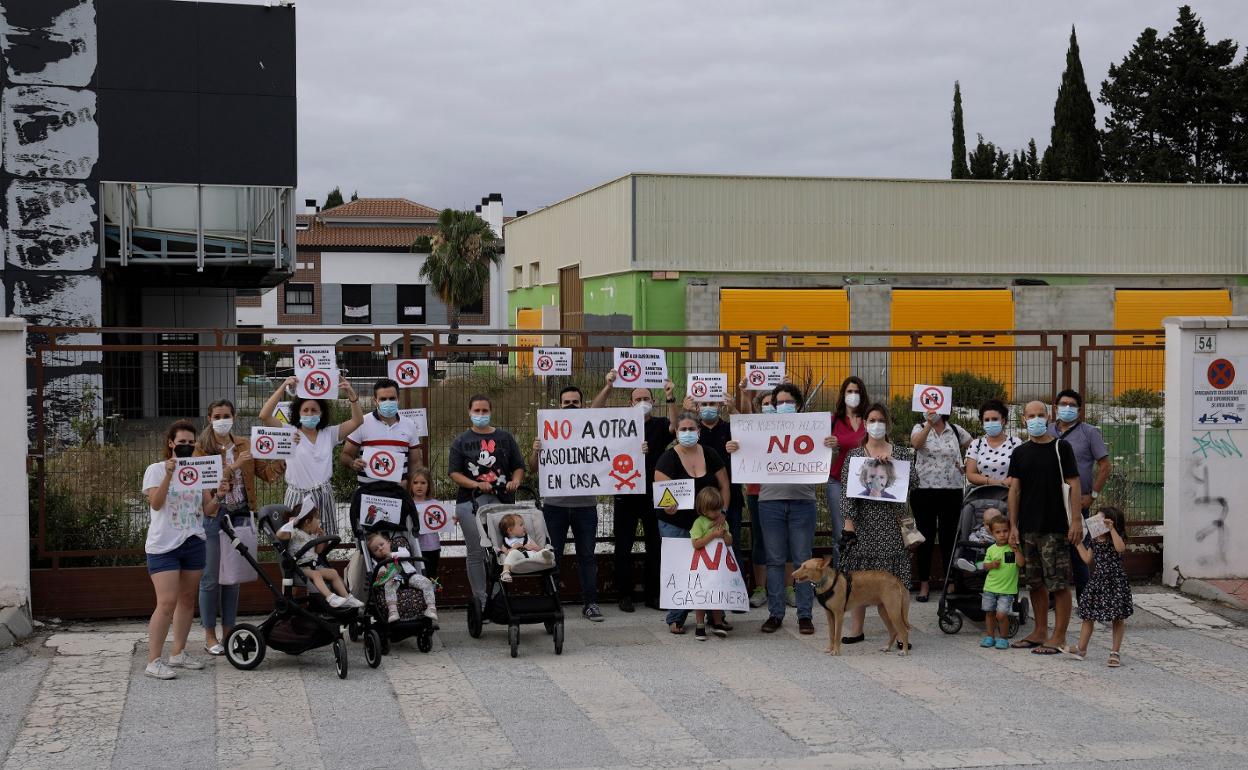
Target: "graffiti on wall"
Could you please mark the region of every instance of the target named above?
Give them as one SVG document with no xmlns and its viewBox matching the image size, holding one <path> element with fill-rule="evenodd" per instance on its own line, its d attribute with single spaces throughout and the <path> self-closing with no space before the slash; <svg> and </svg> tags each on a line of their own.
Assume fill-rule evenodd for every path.
<svg viewBox="0 0 1248 770">
<path fill-rule="evenodd" d="M 1227 463 L 1242 460 L 1244 456 L 1237 444 L 1233 433 L 1227 429 L 1194 434 L 1189 471 L 1194 482 L 1191 503 L 1192 536 L 1201 549 L 1196 561 L 1205 566 L 1227 564 L 1231 537 L 1229 521 L 1231 506 L 1226 495 L 1220 493 L 1219 477 L 1228 471 Z"/>
</svg>

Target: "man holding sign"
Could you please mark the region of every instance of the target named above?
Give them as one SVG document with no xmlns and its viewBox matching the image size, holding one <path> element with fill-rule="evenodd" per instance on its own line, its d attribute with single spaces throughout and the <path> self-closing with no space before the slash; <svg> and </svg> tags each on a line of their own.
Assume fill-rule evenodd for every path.
<svg viewBox="0 0 1248 770">
<path fill-rule="evenodd" d="M 357 472 L 357 489 L 351 501 L 351 514 L 353 526 L 360 521 L 361 499 L 364 494 L 407 500 L 408 476 L 411 469 L 417 467 L 420 441 L 414 424 L 399 414 L 399 384 L 392 379 L 382 378 L 374 383 L 374 396 L 375 410 L 365 416 L 361 425 L 347 437 L 339 457 L 340 464 Z M 406 508 L 403 513 L 412 515 L 415 521 L 414 509 Z"/>
</svg>

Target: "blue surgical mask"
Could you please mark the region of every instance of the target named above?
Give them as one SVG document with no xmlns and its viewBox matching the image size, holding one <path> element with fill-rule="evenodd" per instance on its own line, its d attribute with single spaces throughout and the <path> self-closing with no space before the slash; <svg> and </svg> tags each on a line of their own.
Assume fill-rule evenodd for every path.
<svg viewBox="0 0 1248 770">
<path fill-rule="evenodd" d="M 1078 406 L 1060 405 L 1057 410 L 1058 418 L 1063 422 L 1068 423 L 1072 423 L 1078 418 Z"/>
<path fill-rule="evenodd" d="M 719 416 L 719 410 L 717 407 L 709 406 L 704 406 L 700 408 L 700 416 L 703 421 L 708 422 L 716 420 Z"/>
<path fill-rule="evenodd" d="M 306 429 L 316 429 L 320 422 L 320 415 L 301 415 L 299 419 L 301 426 Z"/>
<path fill-rule="evenodd" d="M 1048 426 L 1045 417 L 1034 417 L 1027 419 L 1026 428 L 1029 435 L 1033 437 L 1038 437 L 1043 435 L 1047 432 Z"/>
<path fill-rule="evenodd" d="M 470 416 L 473 426 L 479 428 L 484 428 L 490 426 L 491 415 L 487 414 L 474 414 Z"/>
<path fill-rule="evenodd" d="M 1001 434 L 1003 429 L 1001 421 L 997 420 L 983 421 L 983 426 L 986 434 L 990 437 L 995 437 Z"/>
<path fill-rule="evenodd" d="M 761 406 L 761 412 L 765 414 L 771 414 L 776 412 L 776 407 L 771 404 L 765 404 Z"/>
<path fill-rule="evenodd" d="M 377 406 L 377 410 L 382 417 L 388 418 L 393 418 L 399 413 L 399 406 L 397 401 L 387 401 L 378 402 Z"/>
<path fill-rule="evenodd" d="M 776 408 L 776 412 L 780 414 L 788 414 L 797 413 L 796 404 L 793 402 L 782 402 L 777 404 Z"/>
<path fill-rule="evenodd" d="M 680 431 L 677 435 L 677 440 L 682 446 L 689 447 L 697 444 L 699 439 L 699 433 L 696 431 Z"/>
</svg>

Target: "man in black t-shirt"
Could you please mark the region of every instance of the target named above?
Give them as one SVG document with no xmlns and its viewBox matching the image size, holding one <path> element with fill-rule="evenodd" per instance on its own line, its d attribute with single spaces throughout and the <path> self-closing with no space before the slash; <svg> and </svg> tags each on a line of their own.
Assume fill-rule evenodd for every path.
<svg viewBox="0 0 1248 770">
<path fill-rule="evenodd" d="M 1082 540 L 1082 516 L 1067 516 L 1066 505 L 1078 513 L 1081 494 L 1079 472 L 1072 449 L 1068 443 L 1048 433 L 1046 404 L 1034 400 L 1025 406 L 1023 417 L 1030 440 L 1014 450 L 1010 458 L 1008 503 L 1010 526 L 1010 543 L 1022 545 L 1025 577 L 1031 596 L 1035 625 L 1032 634 L 1010 645 L 1016 648 L 1032 648 L 1033 654 L 1054 655 L 1065 645 L 1071 609 L 1072 568 L 1069 545 Z M 1047 622 L 1050 591 L 1054 596 L 1055 618 L 1053 633 L 1049 635 Z M 1070 485 L 1069 498 L 1063 501 L 1063 481 Z"/>
<path fill-rule="evenodd" d="M 645 605 L 659 610 L 659 583 L 661 540 L 657 524 L 657 515 L 652 502 L 652 482 L 657 462 L 674 438 L 674 427 L 678 411 L 672 381 L 664 381 L 668 416 L 652 417 L 654 402 L 651 390 L 644 388 L 635 388 L 630 393 L 630 405 L 644 410 L 644 451 L 647 483 L 645 495 L 618 495 L 614 497 L 613 513 L 614 525 L 614 581 L 619 594 L 619 608 L 625 612 L 634 612 L 633 592 L 635 588 L 632 553 L 639 521 L 643 529 L 645 554 L 643 576 L 643 593 Z M 613 370 L 606 375 L 606 383 L 591 404 L 591 408 L 605 408 L 618 374 Z"/>
</svg>

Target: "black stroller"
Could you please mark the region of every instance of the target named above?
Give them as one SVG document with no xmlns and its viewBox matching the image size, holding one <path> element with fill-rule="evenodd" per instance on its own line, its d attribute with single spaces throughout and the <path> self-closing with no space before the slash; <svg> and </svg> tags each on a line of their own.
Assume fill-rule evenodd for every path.
<svg viewBox="0 0 1248 770">
<path fill-rule="evenodd" d="M 503 536 L 498 525 L 505 515 L 514 513 L 523 517 L 529 538 L 539 544 L 549 544 L 549 537 L 541 510 L 531 504 L 491 504 L 477 508 L 474 501 L 476 524 L 482 530 L 487 556 L 487 601 L 485 612 L 492 622 L 507 626 L 511 657 L 518 657 L 520 625 L 542 623 L 553 639 L 555 654 L 562 654 L 564 639 L 564 615 L 557 587 L 558 555 L 553 566 L 534 570 L 512 569 L 515 582 L 509 583 L 501 581 Z M 483 615 L 477 608 L 477 601 L 469 602 L 468 624 L 470 636 L 478 639 L 483 633 Z M 537 580 L 540 592 L 521 595 L 516 588 L 529 578 Z M 461 526 L 469 525 L 461 520 Z"/>
<path fill-rule="evenodd" d="M 261 664 L 269 646 L 292 656 L 332 644 L 338 677 L 345 679 L 349 673 L 346 645 L 340 628 L 358 614 L 358 610 L 350 607 L 332 608 L 297 567 L 298 561 L 308 550 L 327 543 L 331 549 L 340 543 L 340 537 L 333 535 L 317 537 L 293 554 L 286 543 L 275 536 L 288 517 L 289 509 L 282 505 L 266 505 L 259 512 L 259 529 L 268 535 L 280 560 L 282 585 L 280 589 L 272 582 L 245 544 L 236 539 L 228 516 L 221 519 L 221 529 L 231 538 L 233 547 L 250 563 L 274 597 L 274 610 L 258 625 L 243 623 L 234 626 L 224 640 L 225 658 L 238 670 L 252 670 Z M 298 598 L 294 594 L 294 587 L 304 588 L 306 594 Z"/>
<path fill-rule="evenodd" d="M 976 622 L 983 622 L 985 617 L 980 600 L 986 575 L 981 571 L 972 573 L 956 568 L 953 564 L 961 557 L 974 564 L 982 560 L 989 544 L 975 542 L 968 539 L 973 531 L 981 526 L 985 509 L 996 508 L 1006 513 L 1007 488 L 998 486 L 969 487 L 965 494 L 959 522 L 956 544 L 946 569 L 946 579 L 938 607 L 938 625 L 945 634 L 957 634 L 962 628 L 964 615 Z M 1015 599 L 1014 611 L 1010 616 L 1006 638 L 1012 638 L 1027 619 L 1029 603 L 1021 594 Z M 951 583 L 954 587 L 953 592 L 948 591 Z"/>
</svg>

